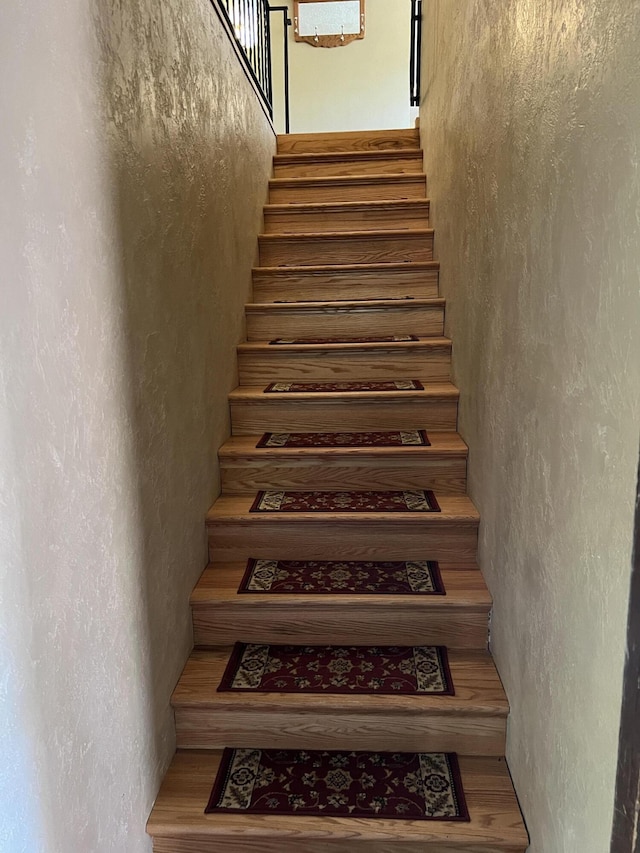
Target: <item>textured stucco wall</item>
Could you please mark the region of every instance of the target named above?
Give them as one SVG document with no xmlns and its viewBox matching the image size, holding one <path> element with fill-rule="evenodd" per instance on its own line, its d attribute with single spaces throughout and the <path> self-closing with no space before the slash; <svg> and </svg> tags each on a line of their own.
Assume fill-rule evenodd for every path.
<svg viewBox="0 0 640 853">
<path fill-rule="evenodd" d="M 0 850 L 12 853 L 140 853 L 151 849 L 143 828 L 161 776 L 173 750 L 173 721 L 168 701 L 192 641 L 187 597 L 206 561 L 204 514 L 219 490 L 215 452 L 229 430 L 226 393 L 235 384 L 234 346 L 243 335 L 242 305 L 247 298 L 274 143 L 270 127 L 208 0 L 64 0 L 17 0 L 0 11 L 0 92 L 3 131 L 0 140 L 1 254 L 0 381 Z"/>
<path fill-rule="evenodd" d="M 640 123 L 639 3 L 609 0 L 430 0 L 425 7 L 421 122 L 449 333 L 454 338 L 454 371 L 462 392 L 460 430 L 470 444 L 469 489 L 482 514 L 480 561 L 495 600 L 491 643 L 512 706 L 507 755 L 532 838 L 531 853 L 605 853 L 609 849 L 619 717 L 640 418 L 639 163 Z"/>
<path fill-rule="evenodd" d="M 325 132 L 408 127 L 413 124 L 410 114 L 409 71 L 411 0 L 396 0 L 391 4 L 386 0 L 365 0 L 365 38 L 337 48 L 316 48 L 309 44 L 294 41 L 293 26 L 289 27 L 289 49 L 291 132 Z M 281 13 L 272 16 L 272 38 L 274 65 L 274 97 L 276 125 L 280 133 L 284 131 L 283 23 Z M 293 22 L 293 0 L 271 5 L 288 5 Z"/>
</svg>

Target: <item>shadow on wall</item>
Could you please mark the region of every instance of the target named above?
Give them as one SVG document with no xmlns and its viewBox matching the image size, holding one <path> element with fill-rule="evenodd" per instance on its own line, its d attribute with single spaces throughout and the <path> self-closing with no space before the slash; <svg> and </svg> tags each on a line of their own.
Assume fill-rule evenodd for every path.
<svg viewBox="0 0 640 853">
<path fill-rule="evenodd" d="M 193 643 L 188 596 L 208 561 L 204 517 L 220 490 L 217 450 L 230 433 L 227 393 L 237 385 L 235 345 L 244 338 L 244 303 L 250 300 L 251 276 L 275 143 L 273 132 L 208 0 L 189 4 L 157 4 L 151 0 L 132 0 L 125 14 L 114 0 L 100 21 L 107 136 L 121 254 L 122 309 L 121 330 L 133 456 L 130 474 L 137 495 L 140 553 L 128 570 L 136 573 L 141 641 L 130 653 L 138 660 L 138 676 L 143 683 L 149 741 L 144 749 L 149 807 L 173 750 L 174 734 L 169 698 Z"/>
</svg>

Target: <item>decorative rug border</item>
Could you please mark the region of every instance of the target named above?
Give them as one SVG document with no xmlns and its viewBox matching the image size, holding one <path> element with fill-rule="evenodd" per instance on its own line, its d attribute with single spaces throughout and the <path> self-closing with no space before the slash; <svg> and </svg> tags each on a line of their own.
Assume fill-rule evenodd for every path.
<svg viewBox="0 0 640 853">
<path fill-rule="evenodd" d="M 269 442 L 274 435 L 299 435 L 303 433 L 276 433 L 270 432 L 264 433 L 256 445 L 256 449 L 302 448 L 312 450 L 326 448 L 385 448 L 408 447 L 428 447 L 432 446 L 426 430 L 389 430 L 380 432 L 368 431 L 370 435 L 385 434 L 417 433 L 423 442 L 420 444 L 403 443 L 375 444 L 322 444 L 313 446 L 308 444 L 285 443 L 281 445 L 270 445 Z M 354 434 L 366 434 L 362 431 Z M 309 433 L 306 435 L 314 435 L 314 433 Z"/>
<path fill-rule="evenodd" d="M 371 392 L 382 393 L 392 393 L 400 391 L 424 391 L 424 385 L 419 379 L 406 379 L 402 380 L 373 380 L 365 382 L 302 382 L 271 382 L 263 390 L 264 394 L 277 393 L 367 393 Z M 395 386 L 393 387 L 367 387 L 355 388 L 336 387 L 345 385 L 376 386 Z M 291 390 L 292 386 L 301 386 L 297 389 Z"/>
<path fill-rule="evenodd" d="M 321 492 L 317 490 L 269 490 L 259 490 L 249 510 L 250 513 L 273 513 L 280 512 L 284 514 L 291 513 L 316 513 L 320 515 L 327 513 L 350 515 L 364 514 L 368 512 L 396 514 L 403 513 L 428 514 L 441 513 L 441 508 L 432 490 L 388 490 L 392 494 L 417 495 L 421 493 L 429 509 L 412 509 L 408 507 L 404 509 L 341 509 L 310 509 L 306 508 L 296 509 L 281 509 L 279 505 L 262 509 L 260 505 L 268 494 L 274 501 L 277 497 L 281 500 L 288 494 L 306 494 L 310 495 L 323 494 L 360 494 L 346 490 L 329 490 Z M 405 505 L 408 500 L 405 496 Z M 382 490 L 379 494 L 385 494 Z"/>
<path fill-rule="evenodd" d="M 269 341 L 269 346 L 301 345 L 316 346 L 326 344 L 354 344 L 377 343 L 406 343 L 419 341 L 418 336 L 411 334 L 406 335 L 372 336 L 352 336 L 316 338 L 285 338 L 281 337 Z"/>
<path fill-rule="evenodd" d="M 301 591 L 297 592 L 273 590 L 259 590 L 247 588 L 251 576 L 257 564 L 263 558 L 249 558 L 246 568 L 237 590 L 237 594 L 276 595 L 291 595 L 295 596 L 314 595 L 398 595 L 414 596 L 435 595 L 447 596 L 446 590 L 438 561 L 427 560 L 396 561 L 400 562 L 427 562 L 434 587 L 434 591 L 422 592 L 413 591 L 400 593 L 390 592 L 380 592 L 376 590 L 341 591 L 337 589 L 330 592 Z M 375 561 L 345 561 L 350 563 L 367 562 L 377 562 Z"/>
<path fill-rule="evenodd" d="M 220 807 L 215 805 L 228 783 L 233 770 L 233 755 L 240 750 L 236 748 L 225 747 L 207 804 L 204 810 L 205 814 L 243 814 L 261 816 L 267 815 L 284 817 L 307 817 L 311 819 L 321 819 L 327 817 L 349 818 L 341 812 L 325 810 L 320 814 L 297 814 L 293 811 L 285 813 L 261 808 L 240 808 Z M 420 821 L 425 823 L 434 822 L 471 822 L 457 752 L 446 753 L 410 753 L 416 756 L 435 754 L 445 755 L 453 783 L 452 795 L 458 811 L 458 816 L 428 817 L 426 816 L 419 818 L 414 815 L 403 815 L 373 814 L 365 816 L 358 815 L 352 819 L 357 820 Z M 269 750 L 254 749 L 241 751 L 255 754 L 255 761 L 260 762 L 262 753 Z M 324 752 L 321 750 L 304 750 L 307 753 Z M 326 750 L 326 752 L 347 752 L 344 750 Z M 367 755 L 367 751 L 359 750 L 354 752 Z M 299 753 L 303 750 L 291 750 Z"/>
<path fill-rule="evenodd" d="M 393 696 L 410 696 L 414 697 L 437 696 L 455 696 L 455 686 L 452 677 L 447 646 L 431 645 L 425 648 L 435 649 L 445 686 L 445 690 L 428 690 L 409 692 L 394 692 L 374 690 L 367 692 L 363 690 L 355 690 L 345 687 L 323 688 L 319 687 L 314 689 L 282 688 L 277 690 L 263 689 L 251 687 L 234 687 L 231 683 L 247 647 L 260 645 L 266 649 L 288 647 L 296 644 L 281 644 L 277 643 L 263 644 L 250 644 L 236 641 L 233 648 L 216 692 L 245 693 L 314 695 Z M 419 646 L 396 646 L 395 648 L 410 649 L 423 648 Z M 322 644 L 304 644 L 301 648 L 308 646 L 322 647 Z M 380 650 L 394 647 L 379 645 Z M 346 648 L 342 644 L 337 648 Z"/>
</svg>

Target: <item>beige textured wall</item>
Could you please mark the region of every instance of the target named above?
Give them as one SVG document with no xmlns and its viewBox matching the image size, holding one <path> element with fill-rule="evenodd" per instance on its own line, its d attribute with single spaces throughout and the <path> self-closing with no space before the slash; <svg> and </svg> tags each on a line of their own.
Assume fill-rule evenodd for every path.
<svg viewBox="0 0 640 853">
<path fill-rule="evenodd" d="M 386 0 L 366 0 L 366 37 L 339 48 L 318 48 L 294 40 L 293 25 L 289 30 L 291 132 L 322 132 L 410 127 L 409 86 L 410 0 L 396 0 L 392 5 Z M 279 132 L 284 132 L 282 57 L 283 24 L 281 13 L 272 16 L 272 38 L 274 62 L 274 97 L 276 126 Z M 293 22 L 293 0 L 288 0 L 287 4 Z"/>
<path fill-rule="evenodd" d="M 609 848 L 625 634 L 640 416 L 640 246 L 638 242 L 640 113 L 639 4 L 613 0 L 432 0 L 425 4 L 422 129 L 449 334 L 454 338 L 454 374 L 462 392 L 460 430 L 470 445 L 469 489 L 482 514 L 480 563 L 495 599 L 491 643 L 512 706 L 507 757 L 532 837 L 531 853 L 606 853 Z"/>
<path fill-rule="evenodd" d="M 2 135 L 0 143 L 2 271 L 0 333 L 0 849 L 16 853 L 140 853 L 151 849 L 143 828 L 161 776 L 173 750 L 173 721 L 168 700 L 191 644 L 188 595 L 206 562 L 204 514 L 219 490 L 215 451 L 229 431 L 226 394 L 234 384 L 234 346 L 243 335 L 242 305 L 246 299 L 274 145 L 273 133 L 208 0 L 112 0 L 20 1 L 3 6 L 0 31 Z"/>
</svg>

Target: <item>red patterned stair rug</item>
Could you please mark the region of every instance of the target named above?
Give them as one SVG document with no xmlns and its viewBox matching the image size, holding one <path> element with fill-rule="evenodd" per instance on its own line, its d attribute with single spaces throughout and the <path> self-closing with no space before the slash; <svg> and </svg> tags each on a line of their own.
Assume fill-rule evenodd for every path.
<svg viewBox="0 0 640 853">
<path fill-rule="evenodd" d="M 265 433 L 256 445 L 256 448 L 313 448 L 336 447 L 386 447 L 409 446 L 430 446 L 429 438 L 424 430 L 410 430 L 406 431 L 335 433 Z"/>
<path fill-rule="evenodd" d="M 321 302 L 323 304 L 327 303 L 356 302 L 367 302 L 390 301 L 395 301 L 412 300 L 416 298 L 407 294 L 406 296 L 388 297 L 390 296 L 366 297 L 350 297 L 328 300 L 309 299 L 305 300 L 275 300 L 274 304 L 296 304 L 317 303 Z"/>
<path fill-rule="evenodd" d="M 264 389 L 263 393 L 330 393 L 375 391 L 376 392 L 386 392 L 424 390 L 424 386 L 419 380 L 411 379 L 401 379 L 403 380 L 356 382 L 311 382 L 307 383 L 297 382 L 277 382 L 271 383 Z"/>
<path fill-rule="evenodd" d="M 390 491 L 259 491 L 249 512 L 323 512 L 346 513 L 383 512 L 388 513 L 409 512 L 440 512 L 440 508 L 433 492 L 424 490 Z"/>
<path fill-rule="evenodd" d="M 390 820 L 410 820 L 469 821 L 456 753 L 404 753 L 289 750 L 228 749 L 224 751 L 205 813 L 229 812 L 262 815 L 297 815 L 325 817 L 378 818 Z"/>
<path fill-rule="evenodd" d="M 372 343 L 391 343 L 414 342 L 419 340 L 417 336 L 412 335 L 378 337 L 374 336 L 366 337 L 341 337 L 309 338 L 288 339 L 284 338 L 275 339 L 270 341 L 270 345 L 307 345 L 330 344 L 349 344 Z"/>
<path fill-rule="evenodd" d="M 298 595 L 320 594 L 437 595 L 446 595 L 438 563 L 434 561 L 349 561 L 271 560 L 250 558 L 237 593 L 293 594 Z"/>
<path fill-rule="evenodd" d="M 373 647 L 347 646 L 310 646 L 245 644 L 240 642 L 235 645 L 218 688 L 218 692 L 243 691 L 282 693 L 413 695 L 455 695 L 445 646 L 377 646 Z"/>
</svg>

